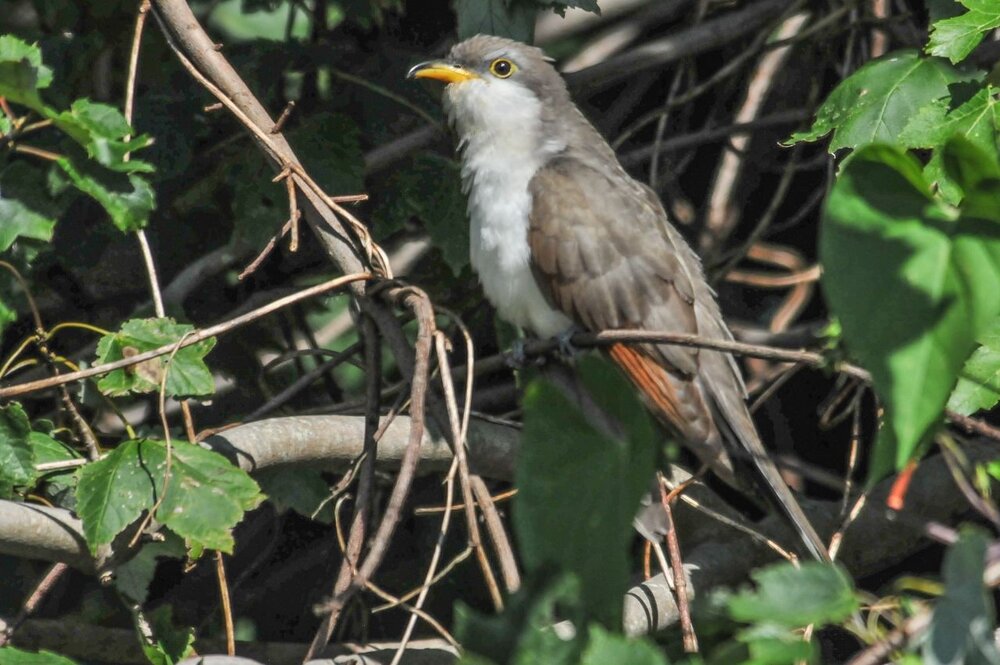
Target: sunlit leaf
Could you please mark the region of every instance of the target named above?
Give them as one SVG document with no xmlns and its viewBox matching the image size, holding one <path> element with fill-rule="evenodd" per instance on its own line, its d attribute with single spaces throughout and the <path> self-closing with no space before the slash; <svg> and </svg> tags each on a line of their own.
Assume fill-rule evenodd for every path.
<svg viewBox="0 0 1000 665">
<path fill-rule="evenodd" d="M 913 50 L 894 52 L 864 65 L 842 82 L 832 91 L 818 111 L 816 119 L 810 130 L 793 134 L 788 142 L 815 141 L 833 132 L 829 148 L 830 152 L 874 142 L 895 142 L 919 109 L 949 94 L 948 84 L 976 79 L 979 75 L 973 72 L 962 71 L 941 58 L 928 58 Z"/>
<path fill-rule="evenodd" d="M 990 159 L 966 141 L 955 138 L 942 149 L 953 180 L 966 191 L 963 206 L 980 209 L 976 217 L 934 199 L 917 160 L 889 145 L 865 146 L 846 162 L 829 198 L 821 232 L 820 251 L 824 269 L 823 286 L 829 304 L 842 323 L 846 345 L 872 374 L 874 386 L 886 408 L 885 424 L 876 443 L 870 471 L 872 479 L 905 465 L 943 419 L 943 410 L 963 364 L 973 350 L 975 340 L 1000 312 L 1000 299 L 996 299 L 996 284 L 1000 282 L 1000 216 L 989 220 L 982 215 L 991 205 L 983 189 L 991 182 L 984 173 L 981 182 L 964 182 L 962 164 L 989 165 Z M 1000 173 L 994 163 L 991 172 Z"/>
<path fill-rule="evenodd" d="M 214 392 L 214 379 L 204 360 L 215 344 L 214 337 L 177 350 L 170 361 L 170 353 L 133 366 L 108 373 L 97 382 L 102 392 L 111 395 L 122 395 L 131 392 L 143 393 L 158 391 L 164 371 L 168 372 L 165 385 L 166 394 L 172 396 L 198 396 L 209 395 Z M 171 318 L 133 319 L 124 323 L 119 332 L 102 337 L 97 348 L 97 364 L 113 362 L 167 345 L 178 343 L 186 334 L 195 329 L 189 324 L 178 324 Z"/>
</svg>

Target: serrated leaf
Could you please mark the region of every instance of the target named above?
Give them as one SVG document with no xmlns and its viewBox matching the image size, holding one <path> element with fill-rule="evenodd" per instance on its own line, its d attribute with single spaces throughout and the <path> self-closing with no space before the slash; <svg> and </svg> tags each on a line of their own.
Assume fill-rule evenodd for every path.
<svg viewBox="0 0 1000 665">
<path fill-rule="evenodd" d="M 231 553 L 233 543 L 231 531 L 245 513 L 264 500 L 255 482 L 243 471 L 218 454 L 179 440 L 173 444 L 169 479 L 163 499 L 156 513 L 157 520 L 185 539 L 188 546 L 196 551 L 211 548 Z M 164 442 L 147 439 L 126 441 L 102 459 L 81 468 L 77 489 L 78 513 L 83 523 L 84 533 L 91 550 L 111 542 L 116 535 L 154 506 L 157 498 L 163 494 L 167 465 L 167 450 Z"/>
<path fill-rule="evenodd" d="M 33 211 L 26 206 L 19 200 L 7 198 L 0 191 L 0 253 L 8 250 L 19 237 L 30 238 L 47 242 L 51 239 L 56 221 Z"/>
<path fill-rule="evenodd" d="M 173 665 L 193 654 L 194 634 L 194 629 L 190 627 L 179 628 L 174 626 L 172 618 L 173 608 L 169 605 L 162 605 L 152 612 L 147 614 L 146 618 L 152 631 L 151 639 L 146 636 L 139 630 L 139 636 L 144 654 L 152 665 Z"/>
<path fill-rule="evenodd" d="M 165 385 L 166 394 L 172 396 L 204 396 L 214 393 L 214 379 L 203 359 L 215 346 L 215 339 L 211 338 L 192 345 L 179 349 L 168 364 L 169 354 L 139 364 L 132 367 L 110 372 L 98 381 L 99 390 L 114 397 L 131 392 L 142 393 L 158 391 L 164 370 L 168 372 Z M 178 342 L 195 328 L 189 324 L 178 324 L 172 318 L 133 319 L 124 323 L 119 332 L 102 337 L 97 346 L 97 365 L 121 360 L 127 355 L 134 355 Z"/>
<path fill-rule="evenodd" d="M 589 630 L 589 638 L 587 646 L 579 665 L 605 665 L 613 663 L 619 665 L 667 665 L 667 661 L 661 652 L 653 645 L 645 639 L 628 638 L 620 634 L 612 633 L 597 625 L 592 625 Z"/>
<path fill-rule="evenodd" d="M 29 441 L 31 430 L 29 419 L 20 404 L 15 402 L 0 408 L 0 498 L 9 499 L 14 497 L 14 487 L 25 487 L 33 485 L 35 480 L 35 456 Z"/>
<path fill-rule="evenodd" d="M 583 646 L 583 635 L 579 634 L 570 639 L 563 639 L 551 628 L 557 621 L 568 621 L 577 626 L 585 625 L 580 606 L 580 586 L 575 576 L 568 574 L 551 576 L 543 573 L 529 573 L 522 587 L 508 599 L 501 615 L 481 614 L 458 602 L 455 608 L 455 633 L 465 652 L 460 663 L 464 665 L 482 665 L 486 663 L 496 663 L 514 665 L 577 665 Z"/>
<path fill-rule="evenodd" d="M 936 603 L 930 627 L 922 649 L 923 662 L 929 665 L 956 665 L 960 663 L 1000 664 L 1000 654 L 994 641 L 995 619 L 994 607 L 990 592 L 986 589 L 983 578 L 987 548 L 991 540 L 980 530 L 962 530 L 960 539 L 946 553 L 942 569 L 945 585 L 945 593 Z"/>
<path fill-rule="evenodd" d="M 917 110 L 949 94 L 948 86 L 953 83 L 977 79 L 979 74 L 958 69 L 943 59 L 923 57 L 914 49 L 894 52 L 864 65 L 837 86 L 830 94 L 817 113 L 816 119 L 810 130 L 793 134 L 788 142 L 814 141 L 833 132 L 829 148 L 830 152 L 874 142 L 895 142 L 906 127 Z"/>
<path fill-rule="evenodd" d="M 168 532 L 165 541 L 145 543 L 134 557 L 116 567 L 113 581 L 115 588 L 133 602 L 142 605 L 146 602 L 149 586 L 154 577 L 159 558 L 170 558 L 183 559 L 185 555 L 185 548 L 182 540 Z"/>
<path fill-rule="evenodd" d="M 33 453 L 36 465 L 82 459 L 79 453 L 65 444 L 40 431 L 32 431 L 27 438 Z M 53 498 L 61 507 L 69 509 L 75 508 L 75 503 L 68 502 L 64 499 L 71 497 L 70 493 L 75 487 L 76 478 L 75 469 L 67 469 L 62 471 L 39 473 L 38 478 L 44 481 L 47 495 Z"/>
<path fill-rule="evenodd" d="M 6 646 L 0 648 L 0 665 L 76 665 L 76 661 L 72 660 L 49 651 L 43 650 L 36 653 L 23 650 L 14 647 Z"/>
<path fill-rule="evenodd" d="M 133 132 L 122 114 L 114 107 L 84 98 L 73 101 L 70 110 L 52 116 L 55 125 L 62 130 L 86 149 L 88 156 L 112 170 L 124 173 L 143 172 L 153 172 L 153 166 L 136 158 L 124 161 L 125 154 L 137 151 L 151 144 L 151 138 L 144 135 L 125 139 Z"/>
<path fill-rule="evenodd" d="M 945 18 L 932 23 L 927 50 L 929 54 L 948 58 L 954 63 L 964 60 L 981 41 L 987 32 L 1000 27 L 1000 5 L 994 0 L 960 0 L 962 5 L 969 10 L 965 13 L 949 18 Z"/>
<path fill-rule="evenodd" d="M 331 490 L 319 469 L 279 467 L 263 470 L 255 476 L 263 492 L 278 512 L 292 510 L 307 518 L 330 524 L 333 517 L 333 505 L 330 501 Z"/>
<path fill-rule="evenodd" d="M 801 634 L 773 624 L 761 623 L 739 632 L 735 637 L 746 646 L 749 657 L 740 659 L 741 665 L 791 665 L 807 662 L 814 662 L 816 648 L 812 642 L 804 640 Z"/>
<path fill-rule="evenodd" d="M 992 409 L 1000 400 L 1000 318 L 997 318 L 986 332 L 977 340 L 980 345 L 966 362 L 959 375 L 958 382 L 948 401 L 948 409 L 964 415 L 971 415 L 979 411 Z"/>
<path fill-rule="evenodd" d="M 820 254 L 824 266 L 823 287 L 832 311 L 840 319 L 848 348 L 872 374 L 875 389 L 886 407 L 885 422 L 874 449 L 870 474 L 871 480 L 906 464 L 942 421 L 944 407 L 975 341 L 1000 312 L 1000 301 L 996 297 L 996 284 L 1000 282 L 1000 221 L 972 218 L 934 198 L 916 160 L 893 146 L 873 145 L 862 148 L 845 163 L 828 200 L 821 231 Z M 951 161 L 975 160 L 979 150 L 957 137 L 943 148 Z M 958 182 L 963 176 L 957 172 L 953 176 Z"/>
<path fill-rule="evenodd" d="M 457 17 L 459 39 L 464 39 L 480 33 L 505 37 L 530 44 L 533 40 L 534 28 L 538 5 L 528 0 L 454 0 Z"/>
<path fill-rule="evenodd" d="M 802 563 L 798 568 L 789 563 L 781 563 L 754 571 L 751 576 L 757 587 L 753 590 L 746 589 L 729 599 L 729 614 L 737 621 L 756 623 L 768 623 L 793 628 L 816 624 L 836 623 L 851 615 L 859 606 L 850 577 L 840 568 L 834 565 L 811 561 Z"/>
<path fill-rule="evenodd" d="M 106 211 L 117 228 L 124 232 L 131 232 L 144 228 L 151 213 L 155 208 L 155 192 L 147 180 L 136 174 L 129 174 L 126 179 L 127 185 L 114 186 L 105 181 L 100 175 L 82 170 L 70 159 L 63 157 L 55 162 L 66 174 L 76 188 L 95 199 Z"/>
<path fill-rule="evenodd" d="M 578 576 L 588 618 L 611 628 L 619 624 L 629 571 L 628 549 L 633 537 L 631 523 L 643 494 L 647 491 L 654 473 L 655 435 L 649 417 L 620 373 L 597 357 L 587 357 L 578 365 L 578 375 L 599 406 L 624 429 L 622 439 L 598 429 L 558 388 L 542 380 L 531 381 L 523 397 L 524 425 L 516 482 L 519 492 L 512 515 L 526 569 L 532 571 L 552 568 Z"/>
<path fill-rule="evenodd" d="M 256 482 L 242 470 L 234 466 L 223 456 L 195 445 L 179 442 L 175 444 L 171 481 L 163 502 L 157 513 L 157 519 L 186 540 L 203 548 L 232 553 L 233 542 L 231 530 L 242 519 L 244 512 L 255 508 L 265 498 Z"/>
<path fill-rule="evenodd" d="M 939 100 L 918 112 L 899 138 L 899 143 L 908 147 L 921 148 L 936 148 L 924 171 L 926 178 L 938 188 L 940 194 L 948 203 L 957 204 L 961 199 L 961 192 L 957 184 L 947 177 L 939 148 L 951 137 L 957 135 L 966 139 L 987 153 L 996 153 L 1000 134 L 1000 105 L 997 100 L 998 88 L 988 85 L 952 110 L 947 99 Z"/>
<path fill-rule="evenodd" d="M 52 70 L 42 64 L 41 52 L 37 45 L 29 44 L 11 35 L 2 35 L 0 39 L 0 97 L 4 97 L 12 102 L 21 104 L 44 114 L 46 108 L 37 91 L 48 86 L 52 80 Z"/>
</svg>

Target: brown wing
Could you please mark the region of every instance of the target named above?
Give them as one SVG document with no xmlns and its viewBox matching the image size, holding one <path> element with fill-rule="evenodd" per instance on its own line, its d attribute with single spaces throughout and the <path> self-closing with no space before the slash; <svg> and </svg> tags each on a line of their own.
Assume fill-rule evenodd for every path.
<svg viewBox="0 0 1000 665">
<path fill-rule="evenodd" d="M 528 231 L 534 271 L 551 303 L 587 330 L 639 328 L 694 334 L 706 334 L 699 316 L 699 289 L 705 288 L 698 260 L 667 222 L 664 210 L 652 191 L 621 173 L 608 174 L 571 158 L 557 158 L 537 173 L 530 186 L 534 202 Z M 708 444 L 711 450 L 696 450 L 706 461 L 719 459 L 721 446 L 714 436 L 713 414 L 697 380 L 704 353 L 696 349 L 670 345 L 648 345 L 612 347 L 610 354 L 635 383 L 661 419 L 696 448 Z"/>
<path fill-rule="evenodd" d="M 540 169 L 529 186 L 533 199 L 528 236 L 535 276 L 550 302 L 584 328 L 595 331 L 620 328 L 634 328 L 696 334 L 711 339 L 727 340 L 732 338 L 721 317 L 715 297 L 703 277 L 699 259 L 671 224 L 655 193 L 620 171 L 596 167 L 571 157 L 559 157 Z M 810 552 L 823 559 L 827 552 L 761 444 L 745 403 L 745 388 L 732 355 L 671 345 L 612 346 L 608 353 L 633 381 L 654 413 L 681 437 L 718 475 L 733 483 L 732 465 L 725 451 L 724 441 L 741 449 L 757 469 L 772 498 L 793 523 Z"/>
</svg>

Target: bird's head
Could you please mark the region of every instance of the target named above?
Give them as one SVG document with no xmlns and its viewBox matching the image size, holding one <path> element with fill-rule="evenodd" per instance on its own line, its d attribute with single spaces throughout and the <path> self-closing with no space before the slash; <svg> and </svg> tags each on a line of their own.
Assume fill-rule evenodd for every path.
<svg viewBox="0 0 1000 665">
<path fill-rule="evenodd" d="M 559 116 L 574 109 L 563 79 L 540 49 L 508 39 L 492 36 L 478 35 L 455 45 L 446 59 L 418 64 L 409 71 L 408 78 L 434 79 L 446 83 L 444 99 L 447 112 L 463 143 L 475 136 L 512 137 L 551 137 L 558 134 Z"/>
</svg>

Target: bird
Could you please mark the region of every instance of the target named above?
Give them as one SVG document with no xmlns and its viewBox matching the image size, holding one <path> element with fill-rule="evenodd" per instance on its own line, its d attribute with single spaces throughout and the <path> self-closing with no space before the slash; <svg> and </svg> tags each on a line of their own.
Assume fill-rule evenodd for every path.
<svg viewBox="0 0 1000 665">
<path fill-rule="evenodd" d="M 410 69 L 406 77 L 444 82 L 443 107 L 458 139 L 462 184 L 467 195 L 470 224 L 470 262 L 499 317 L 541 338 L 559 337 L 570 330 L 595 331 L 633 329 L 694 334 L 709 340 L 732 340 L 714 293 L 705 278 L 699 257 L 671 222 L 656 192 L 627 173 L 608 143 L 574 103 L 563 78 L 541 49 L 500 36 L 478 35 L 457 43 L 444 59 L 420 63 Z M 829 561 L 828 551 L 765 450 L 748 409 L 744 382 L 733 355 L 721 351 L 657 343 L 619 344 L 608 346 L 607 353 L 635 386 L 644 403 L 665 427 L 728 484 L 740 487 L 732 457 L 748 459 L 756 469 L 756 481 L 794 527 L 808 555 Z"/>
</svg>

